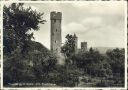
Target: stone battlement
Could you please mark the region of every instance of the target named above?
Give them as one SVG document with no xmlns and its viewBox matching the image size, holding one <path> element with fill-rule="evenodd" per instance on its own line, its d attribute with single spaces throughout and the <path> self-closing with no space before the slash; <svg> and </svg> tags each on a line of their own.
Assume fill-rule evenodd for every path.
<svg viewBox="0 0 128 90">
<path fill-rule="evenodd" d="M 52 20 L 53 19 L 57 19 L 61 20 L 62 18 L 62 13 L 60 12 L 56 12 L 54 11 L 50 13 L 50 19 Z"/>
<path fill-rule="evenodd" d="M 87 45 L 87 42 L 81 42 L 81 44 L 82 46 Z"/>
</svg>

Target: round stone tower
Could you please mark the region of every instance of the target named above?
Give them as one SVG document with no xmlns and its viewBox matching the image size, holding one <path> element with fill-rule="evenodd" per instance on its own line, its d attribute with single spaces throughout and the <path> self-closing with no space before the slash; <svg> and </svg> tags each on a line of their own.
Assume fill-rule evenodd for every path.
<svg viewBox="0 0 128 90">
<path fill-rule="evenodd" d="M 56 12 L 54 11 L 50 13 L 51 25 L 51 50 L 53 53 L 54 54 L 59 58 L 61 55 L 60 56 L 61 52 L 61 45 L 62 41 L 61 32 L 61 27 L 62 13 L 60 12 Z"/>
</svg>

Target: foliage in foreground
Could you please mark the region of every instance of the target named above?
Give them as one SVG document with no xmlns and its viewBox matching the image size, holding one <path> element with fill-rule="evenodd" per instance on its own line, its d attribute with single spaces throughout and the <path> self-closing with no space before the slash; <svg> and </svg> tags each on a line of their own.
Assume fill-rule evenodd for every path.
<svg viewBox="0 0 128 90">
<path fill-rule="evenodd" d="M 81 52 L 73 56 L 72 59 L 75 64 L 79 68 L 83 70 L 85 74 L 83 75 L 87 76 L 88 75 L 92 77 L 93 78 L 99 77 L 100 82 L 96 83 L 96 86 L 102 87 L 115 86 L 124 86 L 124 59 L 125 61 L 124 56 L 124 49 L 118 49 L 118 48 L 111 50 L 109 50 L 105 53 L 107 54 L 101 54 L 97 51 L 96 51 L 91 48 L 90 49 L 88 52 L 81 53 L 83 52 Z"/>
</svg>

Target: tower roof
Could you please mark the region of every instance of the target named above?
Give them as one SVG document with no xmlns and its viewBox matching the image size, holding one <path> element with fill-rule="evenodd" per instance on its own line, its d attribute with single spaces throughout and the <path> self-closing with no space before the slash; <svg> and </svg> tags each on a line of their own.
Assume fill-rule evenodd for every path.
<svg viewBox="0 0 128 90">
<path fill-rule="evenodd" d="M 50 14 L 50 18 L 53 19 L 60 19 L 61 21 L 62 17 L 62 13 L 60 12 L 52 11 Z"/>
<path fill-rule="evenodd" d="M 85 42 L 81 42 L 81 44 L 87 44 L 87 42 L 83 41 Z"/>
</svg>

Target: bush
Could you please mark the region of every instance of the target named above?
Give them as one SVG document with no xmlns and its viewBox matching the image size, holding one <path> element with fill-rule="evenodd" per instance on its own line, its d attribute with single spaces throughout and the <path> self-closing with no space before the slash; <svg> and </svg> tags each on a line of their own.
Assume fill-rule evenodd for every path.
<svg viewBox="0 0 128 90">
<path fill-rule="evenodd" d="M 54 71 L 49 73 L 47 76 L 46 78 L 45 76 L 45 82 L 47 83 L 51 83 L 55 84 L 59 86 L 66 87 L 73 87 L 77 84 L 75 83 L 78 83 L 78 74 L 77 76 L 75 72 L 74 74 L 72 70 L 72 72 L 68 72 L 68 71 L 65 66 L 57 66 L 55 70 Z"/>
<path fill-rule="evenodd" d="M 107 80 L 101 80 L 101 82 L 97 83 L 96 86 L 99 87 L 108 87 L 108 85 L 109 87 L 108 82 L 105 81 Z"/>
</svg>

